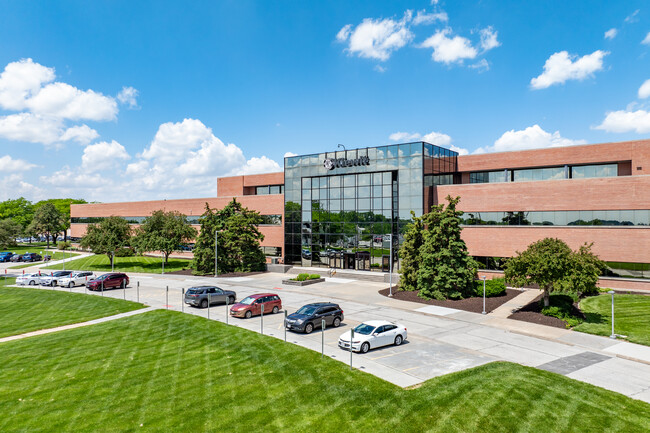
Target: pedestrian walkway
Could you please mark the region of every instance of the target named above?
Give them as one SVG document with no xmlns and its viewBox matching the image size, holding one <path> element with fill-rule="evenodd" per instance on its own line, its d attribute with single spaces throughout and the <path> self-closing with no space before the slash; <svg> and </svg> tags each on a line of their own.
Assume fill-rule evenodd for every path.
<svg viewBox="0 0 650 433">
<path fill-rule="evenodd" d="M 508 318 L 512 314 L 531 302 L 537 297 L 542 294 L 542 290 L 536 289 L 529 289 L 521 292 L 521 293 L 488 314 L 492 317 Z"/>
<path fill-rule="evenodd" d="M 153 307 L 148 307 L 114 315 L 83 322 L 60 326 L 55 328 L 43 329 L 22 334 L 0 338 L 0 343 L 18 340 L 34 336 L 42 335 L 67 330 L 102 323 L 148 312 L 157 309 Z"/>
</svg>

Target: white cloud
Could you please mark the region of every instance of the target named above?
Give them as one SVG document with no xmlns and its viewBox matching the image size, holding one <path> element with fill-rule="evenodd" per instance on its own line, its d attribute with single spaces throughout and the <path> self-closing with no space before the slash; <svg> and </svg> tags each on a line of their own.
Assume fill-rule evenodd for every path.
<svg viewBox="0 0 650 433">
<path fill-rule="evenodd" d="M 480 30 L 480 45 L 484 52 L 500 46 L 502 44 L 497 40 L 498 32 L 494 31 L 492 27 L 490 26 Z"/>
<path fill-rule="evenodd" d="M 5 116 L 0 116 L 0 136 L 9 140 L 16 141 L 36 143 L 42 143 L 48 145 L 58 142 L 63 134 L 63 122 L 59 119 L 24 112 Z"/>
<path fill-rule="evenodd" d="M 607 39 L 613 39 L 617 36 L 618 32 L 619 31 L 615 28 L 612 28 L 610 29 L 604 33 L 604 38 Z"/>
<path fill-rule="evenodd" d="M 27 171 L 38 166 L 23 160 L 17 159 L 13 159 L 9 154 L 4 156 L 0 157 L 0 173 L 19 172 Z"/>
<path fill-rule="evenodd" d="M 649 32 L 642 41 L 641 43 L 646 45 L 650 45 L 650 32 Z"/>
<path fill-rule="evenodd" d="M 373 69 L 378 72 L 380 73 L 384 73 L 387 69 L 386 67 L 382 67 L 384 66 L 377 64 L 379 65 L 375 65 Z"/>
<path fill-rule="evenodd" d="M 382 61 L 388 60 L 393 52 L 403 47 L 412 40 L 413 34 L 407 27 L 407 23 L 411 18 L 411 14 L 408 10 L 403 19 L 398 21 L 389 18 L 378 20 L 367 18 L 354 28 L 349 24 L 343 27 L 337 34 L 337 40 L 340 42 L 349 42 L 348 46 L 346 50 L 351 54 L 355 54 L 360 57 L 376 59 Z"/>
<path fill-rule="evenodd" d="M 282 167 L 275 161 L 270 159 L 265 156 L 260 157 L 253 157 L 247 161 L 245 165 L 236 173 L 242 175 L 258 174 L 263 173 L 278 172 L 282 171 Z"/>
<path fill-rule="evenodd" d="M 475 69 L 480 73 L 487 71 L 490 69 L 489 63 L 486 59 L 482 59 L 477 62 L 467 66 L 470 67 L 468 68 Z"/>
<path fill-rule="evenodd" d="M 467 155 L 468 153 L 467 149 L 461 148 L 451 144 L 452 140 L 450 136 L 446 134 L 433 131 L 424 135 L 417 133 L 397 132 L 389 135 L 389 140 L 396 142 L 403 142 L 422 141 L 442 147 L 445 147 L 457 152 L 461 155 Z"/>
<path fill-rule="evenodd" d="M 448 37 L 452 29 L 446 28 L 437 32 L 425 40 L 420 46 L 424 48 L 433 48 L 432 57 L 434 61 L 448 64 L 457 62 L 461 62 L 465 59 L 473 59 L 478 55 L 478 51 L 473 47 L 468 39 L 460 36 Z"/>
<path fill-rule="evenodd" d="M 117 96 L 118 100 L 123 104 L 127 105 L 129 109 L 134 109 L 138 107 L 137 102 L 137 97 L 139 93 L 138 90 L 132 87 L 128 87 L 124 86 Z"/>
<path fill-rule="evenodd" d="M 645 99 L 649 97 L 650 97 L 650 79 L 648 79 L 642 84 L 638 90 L 638 98 L 641 99 Z"/>
<path fill-rule="evenodd" d="M 623 20 L 627 23 L 631 23 L 639 21 L 637 16 L 640 11 L 641 10 L 637 9 Z"/>
<path fill-rule="evenodd" d="M 574 55 L 569 55 L 567 51 L 563 51 L 555 53 L 548 58 L 544 66 L 544 72 L 537 77 L 531 80 L 531 87 L 534 89 L 543 89 L 555 84 L 561 84 L 569 80 L 582 80 L 592 76 L 594 72 L 602 70 L 603 66 L 603 58 L 610 53 L 598 50 L 590 54 L 578 58 Z"/>
<path fill-rule="evenodd" d="M 41 188 L 24 181 L 23 174 L 15 173 L 0 179 L 0 200 L 14 199 L 18 197 L 25 197 L 35 201 L 52 197 L 46 195 L 46 191 Z"/>
<path fill-rule="evenodd" d="M 71 140 L 76 141 L 81 144 L 88 144 L 95 139 L 99 137 L 98 132 L 84 124 L 85 125 L 74 126 L 69 128 L 63 133 L 59 139 L 61 141 L 69 141 Z"/>
<path fill-rule="evenodd" d="M 39 92 L 43 84 L 53 81 L 55 77 L 54 69 L 45 67 L 28 58 L 15 62 L 9 63 L 0 76 L 0 107 L 9 110 L 21 110 L 26 108 L 26 101 Z"/>
<path fill-rule="evenodd" d="M 284 154 L 284 158 L 292 157 L 294 156 L 298 156 L 298 154 L 291 152 L 287 152 Z"/>
<path fill-rule="evenodd" d="M 65 83 L 56 82 L 45 86 L 35 95 L 26 101 L 26 106 L 33 112 L 37 114 L 48 115 L 54 117 L 75 120 L 85 119 L 89 120 L 102 121 L 115 120 L 117 113 L 117 103 L 113 98 L 105 96 L 92 90 L 83 91 Z"/>
<path fill-rule="evenodd" d="M 431 24 L 438 21 L 441 22 L 448 22 L 448 16 L 446 12 L 442 11 L 443 12 L 428 13 L 424 10 L 419 10 L 413 20 L 413 25 L 419 25 L 423 24 L 424 25 Z"/>
<path fill-rule="evenodd" d="M 121 162 L 130 159 L 130 156 L 122 145 L 114 140 L 110 142 L 101 142 L 87 146 L 84 150 L 82 157 L 82 163 L 81 167 L 84 172 L 90 172 L 90 173 L 114 168 L 119 166 Z"/>
<path fill-rule="evenodd" d="M 608 112 L 605 118 L 601 124 L 594 128 L 608 132 L 620 133 L 627 132 L 635 132 L 640 134 L 650 132 L 650 112 L 644 110 L 630 111 L 620 110 L 618 111 Z"/>
<path fill-rule="evenodd" d="M 586 140 L 573 140 L 561 136 L 559 131 L 551 133 L 545 131 L 538 125 L 536 124 L 523 130 L 514 131 L 514 129 L 506 132 L 498 139 L 495 142 L 493 146 L 483 148 L 479 148 L 473 153 L 500 152 L 543 148 L 562 147 L 582 144 L 586 144 Z"/>
</svg>

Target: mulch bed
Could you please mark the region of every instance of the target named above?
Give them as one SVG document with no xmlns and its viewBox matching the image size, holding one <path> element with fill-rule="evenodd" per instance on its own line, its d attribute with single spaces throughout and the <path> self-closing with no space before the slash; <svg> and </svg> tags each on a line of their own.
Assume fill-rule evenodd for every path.
<svg viewBox="0 0 650 433">
<path fill-rule="evenodd" d="M 266 271 L 259 271 L 257 272 L 236 272 L 221 274 L 219 274 L 218 278 L 225 277 L 223 278 L 243 277 L 261 274 L 268 272 Z M 192 269 L 187 269 L 183 270 L 170 272 L 166 272 L 166 274 L 179 275 L 187 275 L 197 277 L 214 277 L 214 274 L 198 275 L 194 275 Z"/>
<path fill-rule="evenodd" d="M 445 300 L 425 299 L 418 297 L 418 291 L 400 291 L 394 287 L 393 290 L 393 298 L 400 300 L 445 307 L 477 313 L 483 312 L 483 297 L 475 297 L 458 300 Z M 502 296 L 486 298 L 486 311 L 490 312 L 502 305 L 521 293 L 519 290 L 510 289 L 506 289 L 506 294 Z M 378 291 L 382 296 L 388 296 L 389 292 L 388 288 Z"/>
<path fill-rule="evenodd" d="M 542 298 L 542 294 L 507 318 L 517 320 L 565 329 L 567 328 L 567 323 L 559 318 L 543 315 L 541 312 L 540 301 Z"/>
</svg>

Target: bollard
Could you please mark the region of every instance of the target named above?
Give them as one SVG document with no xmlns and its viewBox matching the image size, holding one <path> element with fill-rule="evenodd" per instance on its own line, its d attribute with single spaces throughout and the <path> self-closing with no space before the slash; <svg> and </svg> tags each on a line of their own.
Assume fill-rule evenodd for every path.
<svg viewBox="0 0 650 433">
<path fill-rule="evenodd" d="M 87 294 L 87 286 L 88 278 L 86 275 L 85 280 L 84 289 L 84 293 Z"/>
<path fill-rule="evenodd" d="M 229 296 L 227 296 L 226 299 L 226 324 L 230 323 L 229 322 Z"/>
<path fill-rule="evenodd" d="M 321 352 L 321 358 L 325 357 L 324 356 L 324 334 L 326 327 L 326 323 L 325 319 L 322 319 L 321 323 L 322 327 L 322 331 L 321 333 L 322 337 Z"/>
<path fill-rule="evenodd" d="M 353 353 L 352 344 L 354 336 L 354 329 L 351 329 L 350 332 L 351 332 L 350 341 L 350 370 L 352 370 L 352 359 Z"/>
<path fill-rule="evenodd" d="M 264 308 L 264 304 L 262 304 L 261 307 L 261 325 L 260 332 L 263 336 L 263 324 Z"/>
<path fill-rule="evenodd" d="M 181 306 L 182 312 L 184 312 L 184 300 L 185 292 L 183 287 L 182 289 L 182 293 Z"/>
<path fill-rule="evenodd" d="M 169 288 L 170 287 L 166 286 L 166 305 L 165 303 L 166 309 L 169 309 L 169 302 L 168 300 Z"/>
<path fill-rule="evenodd" d="M 137 302 L 139 302 L 139 291 L 140 283 L 138 280 L 137 285 Z"/>
<path fill-rule="evenodd" d="M 101 295 L 103 298 L 104 294 L 104 284 L 102 279 L 101 284 Z"/>
<path fill-rule="evenodd" d="M 123 299 L 126 300 L 126 284 L 123 284 Z"/>
<path fill-rule="evenodd" d="M 211 297 L 211 293 L 208 293 L 208 295 L 207 318 L 210 319 L 210 313 Z"/>
<path fill-rule="evenodd" d="M 286 308 L 284 311 L 284 321 L 283 325 L 284 329 L 284 340 L 286 343 L 287 339 L 287 328 L 286 324 L 287 320 L 287 316 L 288 314 Z"/>
</svg>

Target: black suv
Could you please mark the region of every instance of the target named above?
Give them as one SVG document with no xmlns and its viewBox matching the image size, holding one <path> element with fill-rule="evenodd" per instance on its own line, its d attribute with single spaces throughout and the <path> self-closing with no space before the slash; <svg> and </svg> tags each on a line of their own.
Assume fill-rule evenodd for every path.
<svg viewBox="0 0 650 433">
<path fill-rule="evenodd" d="M 20 261 L 27 262 L 33 262 L 40 261 L 42 260 L 42 256 L 38 254 L 34 253 L 25 253 L 27 254 L 23 254 L 21 259 L 20 260 Z"/>
<path fill-rule="evenodd" d="M 309 334 L 316 328 L 320 328 L 322 325 L 321 321 L 324 319 L 327 326 L 339 327 L 344 318 L 343 311 L 337 304 L 326 302 L 321 303 L 314 303 L 305 305 L 296 312 L 288 316 L 285 320 L 285 327 L 290 330 L 302 332 Z"/>
</svg>

